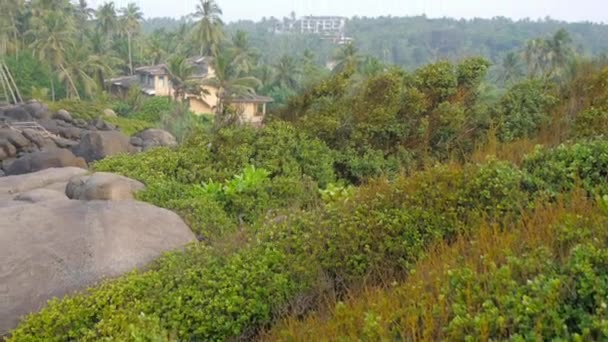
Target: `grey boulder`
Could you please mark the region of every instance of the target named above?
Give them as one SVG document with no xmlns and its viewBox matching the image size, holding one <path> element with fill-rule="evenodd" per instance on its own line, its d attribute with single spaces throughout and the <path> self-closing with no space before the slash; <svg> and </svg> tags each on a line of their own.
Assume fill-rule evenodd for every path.
<svg viewBox="0 0 608 342">
<path fill-rule="evenodd" d="M 29 146 L 31 143 L 27 138 L 17 131 L 7 128 L 3 128 L 5 129 L 0 129 L 0 139 L 4 139 L 8 140 L 11 144 L 20 149 Z"/>
<path fill-rule="evenodd" d="M 73 119 L 70 113 L 64 109 L 61 109 L 53 115 L 53 119 L 62 120 L 68 122 L 72 122 L 73 120 Z"/>
<path fill-rule="evenodd" d="M 145 266 L 165 252 L 178 249 L 195 240 L 194 235 L 176 213 L 141 202 L 131 201 L 114 202 L 110 201 L 84 201 L 56 200 L 36 203 L 18 202 L 14 205 L 0 209 L 0 229 L 2 236 L 0 245 L 0 337 L 16 326 L 23 315 L 40 310 L 48 300 L 91 287 L 106 278 L 112 278 Z"/>
<path fill-rule="evenodd" d="M 39 171 L 44 169 L 62 167 L 77 167 L 86 168 L 87 165 L 84 159 L 76 157 L 70 150 L 56 148 L 52 149 L 35 152 L 27 154 L 16 160 L 5 170 L 8 175 L 17 175 Z"/>
<path fill-rule="evenodd" d="M 66 194 L 68 198 L 78 200 L 84 200 L 88 201 L 95 200 L 111 200 L 113 201 L 134 199 L 134 194 L 139 191 L 145 189 L 144 184 L 132 179 L 115 174 L 102 172 L 98 172 L 88 176 L 75 176 L 69 181 L 66 187 Z"/>
<path fill-rule="evenodd" d="M 100 160 L 113 155 L 132 153 L 136 150 L 129 144 L 129 138 L 123 134 L 117 131 L 91 131 L 82 135 L 80 143 L 73 148 L 74 155 L 84 158 L 88 162 Z"/>
<path fill-rule="evenodd" d="M 170 133 L 166 131 L 159 129 L 147 129 L 135 135 L 135 137 L 141 139 L 143 148 L 145 150 L 156 147 L 172 147 L 177 146 L 177 141 L 174 136 Z"/>
<path fill-rule="evenodd" d="M 14 201 L 21 201 L 31 203 L 36 203 L 48 201 L 64 200 L 68 198 L 63 193 L 59 191 L 50 189 L 40 188 L 41 189 L 36 189 L 21 193 L 14 197 Z"/>
</svg>

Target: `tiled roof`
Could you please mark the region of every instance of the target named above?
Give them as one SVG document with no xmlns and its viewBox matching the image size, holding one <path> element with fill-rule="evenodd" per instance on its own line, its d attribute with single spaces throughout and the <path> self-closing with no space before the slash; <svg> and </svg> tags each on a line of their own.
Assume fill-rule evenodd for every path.
<svg viewBox="0 0 608 342">
<path fill-rule="evenodd" d="M 270 97 L 257 95 L 255 94 L 243 94 L 245 95 L 232 96 L 228 96 L 223 99 L 228 103 L 267 103 L 274 102 L 274 99 Z"/>
<path fill-rule="evenodd" d="M 140 67 L 135 69 L 137 73 L 146 73 L 152 75 L 164 75 L 168 73 L 167 70 L 166 64 L 161 64 L 157 65 L 151 66 L 146 66 Z"/>
</svg>

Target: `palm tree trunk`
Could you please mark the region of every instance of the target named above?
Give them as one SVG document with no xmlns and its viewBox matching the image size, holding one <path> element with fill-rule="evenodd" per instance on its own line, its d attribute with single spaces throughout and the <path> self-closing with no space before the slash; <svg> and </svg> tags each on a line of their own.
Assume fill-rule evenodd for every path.
<svg viewBox="0 0 608 342">
<path fill-rule="evenodd" d="M 68 80 L 77 99 L 80 100 L 80 96 L 77 88 L 72 78 L 68 72 L 64 67 L 63 65 L 60 65 L 60 67 L 63 71 L 68 79 Z"/>
<path fill-rule="evenodd" d="M 50 78 L 51 86 L 51 90 L 52 102 L 55 102 L 56 98 L 55 100 L 55 90 L 53 76 L 52 74 Z"/>
<path fill-rule="evenodd" d="M 131 32 L 127 33 L 128 43 L 129 64 L 130 71 L 130 75 L 133 75 L 133 69 L 132 56 L 131 37 Z"/>
</svg>

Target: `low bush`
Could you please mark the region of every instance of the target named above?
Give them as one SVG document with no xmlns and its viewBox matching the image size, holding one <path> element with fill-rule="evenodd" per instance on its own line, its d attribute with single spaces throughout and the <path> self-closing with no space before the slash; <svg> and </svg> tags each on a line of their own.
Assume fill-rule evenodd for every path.
<svg viewBox="0 0 608 342">
<path fill-rule="evenodd" d="M 551 196 L 555 196 L 562 192 L 573 189 L 578 184 L 582 185 L 588 192 L 598 192 L 605 194 L 607 190 L 606 180 L 608 176 L 608 141 L 602 140 L 592 140 L 588 141 L 559 146 L 553 149 L 546 149 L 538 148 L 532 153 L 525 157 L 522 168 L 526 174 L 528 186 L 533 190 L 544 192 Z"/>
<path fill-rule="evenodd" d="M 29 316 L 12 334 L 8 341 L 31 341 L 35 340 L 54 341 L 92 341 L 125 339 L 162 340 L 166 339 L 199 341 L 206 340 L 224 340 L 232 336 L 246 335 L 253 332 L 247 329 L 270 321 L 273 311 L 285 304 L 288 298 L 298 291 L 298 285 L 290 280 L 290 269 L 282 254 L 269 248 L 250 248 L 224 257 L 203 246 L 191 246 L 187 251 L 171 253 L 162 258 L 148 271 L 130 274 L 113 281 L 109 281 L 82 294 L 51 301 L 40 313 Z"/>
<path fill-rule="evenodd" d="M 48 105 L 50 110 L 55 112 L 61 109 L 64 109 L 68 111 L 74 119 L 82 119 L 88 121 L 94 120 L 103 115 L 104 110 L 112 107 L 111 104 L 103 100 L 93 101 L 84 101 L 69 99 L 65 99 L 55 102 L 50 102 Z"/>
<path fill-rule="evenodd" d="M 608 221 L 605 211 L 600 210 L 584 197 L 574 196 L 565 202 L 547 205 L 538 202 L 539 209 L 517 221 L 512 230 L 502 230 L 484 223 L 473 234 L 464 236 L 452 244 L 441 243 L 419 262 L 410 275 L 402 284 L 386 288 L 370 289 L 332 307 L 330 315 L 314 314 L 300 322 L 293 317 L 278 325 L 262 339 L 267 340 L 420 340 L 427 341 L 446 340 L 457 341 L 480 340 L 604 340 L 608 335 L 605 318 L 608 256 L 608 235 L 604 228 Z"/>
<path fill-rule="evenodd" d="M 120 131 L 129 136 L 135 135 L 135 134 L 147 129 L 155 127 L 154 125 L 148 122 L 140 120 L 132 119 L 121 117 L 104 117 L 104 121 L 105 121 L 116 126 Z"/>
</svg>

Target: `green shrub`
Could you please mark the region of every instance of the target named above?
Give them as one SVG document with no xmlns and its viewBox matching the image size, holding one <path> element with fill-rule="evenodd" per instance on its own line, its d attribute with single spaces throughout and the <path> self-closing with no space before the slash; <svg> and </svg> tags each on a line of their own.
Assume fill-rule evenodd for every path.
<svg viewBox="0 0 608 342">
<path fill-rule="evenodd" d="M 247 249 L 227 256 L 221 256 L 202 246 L 192 246 L 185 252 L 171 253 L 160 259 L 149 271 L 133 273 L 105 283 L 80 294 L 52 301 L 39 313 L 30 315 L 12 334 L 8 341 L 66 341 L 71 340 L 86 341 L 115 340 L 124 337 L 128 340 L 133 340 L 134 336 L 126 336 L 130 330 L 137 336 L 151 339 L 172 336 L 177 340 L 222 340 L 248 333 L 248 328 L 271 320 L 273 311 L 286 303 L 287 299 L 297 291 L 300 285 L 290 281 L 290 271 L 283 255 L 276 251 L 266 248 Z"/>
<path fill-rule="evenodd" d="M 68 111 L 74 119 L 82 119 L 88 121 L 96 120 L 99 116 L 103 116 L 103 111 L 112 106 L 104 101 L 85 101 L 69 99 L 65 99 L 56 102 L 52 102 L 48 104 L 50 110 L 55 112 L 61 109 L 64 109 Z"/>
<path fill-rule="evenodd" d="M 200 196 L 196 197 L 179 199 L 172 199 L 166 205 L 166 207 L 178 213 L 186 222 L 189 226 L 197 235 L 200 239 L 210 239 L 223 236 L 230 232 L 234 232 L 236 228 L 235 220 L 231 219 L 226 212 L 222 204 L 207 196 Z"/>
<path fill-rule="evenodd" d="M 607 189 L 606 180 L 608 176 L 608 142 L 603 140 L 592 140 L 568 145 L 562 145 L 550 150 L 538 148 L 524 159 L 522 168 L 527 174 L 527 184 L 532 190 L 544 192 L 552 196 L 572 189 L 578 184 L 582 185 L 589 192 L 599 191 L 605 193 Z"/>
<path fill-rule="evenodd" d="M 152 123 L 156 123 L 160 121 L 163 113 L 165 112 L 169 112 L 173 109 L 176 104 L 172 101 L 170 97 L 160 97 L 154 97 L 146 98 L 143 102 L 140 109 L 136 112 L 131 114 L 129 117 L 135 119 L 145 121 Z"/>
<path fill-rule="evenodd" d="M 503 97 L 498 105 L 497 110 L 499 129 L 499 136 L 502 141 L 511 141 L 518 138 L 532 137 L 540 129 L 541 125 L 546 124 L 551 120 L 551 109 L 557 103 L 557 99 L 552 93 L 548 84 L 542 81 L 532 79 L 513 85 Z"/>
<path fill-rule="evenodd" d="M 148 122 L 140 120 L 132 119 L 121 117 L 104 117 L 104 121 L 105 121 L 116 126 L 120 131 L 129 136 L 135 135 L 135 134 L 140 132 L 146 129 L 155 127 L 154 125 Z"/>
<path fill-rule="evenodd" d="M 574 124 L 574 136 L 577 138 L 587 138 L 608 133 L 608 111 L 604 110 L 604 109 L 592 107 L 581 112 L 576 116 Z"/>
</svg>

